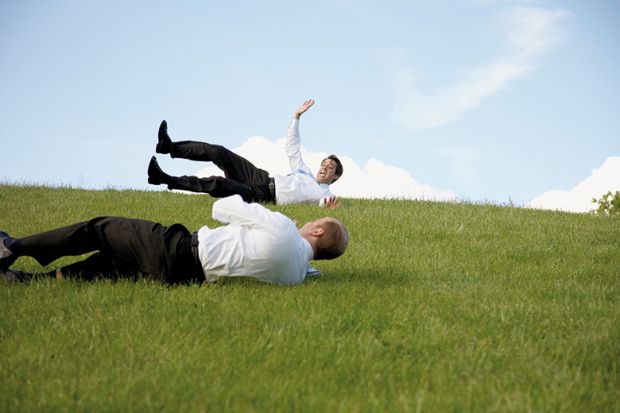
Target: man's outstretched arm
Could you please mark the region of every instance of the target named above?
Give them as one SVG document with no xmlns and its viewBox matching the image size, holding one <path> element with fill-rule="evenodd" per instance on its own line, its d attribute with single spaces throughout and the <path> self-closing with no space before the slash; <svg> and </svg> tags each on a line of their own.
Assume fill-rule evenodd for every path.
<svg viewBox="0 0 620 413">
<path fill-rule="evenodd" d="M 285 145 L 286 153 L 289 159 L 289 163 L 291 171 L 304 170 L 308 173 L 312 173 L 302 158 L 300 150 L 301 141 L 299 131 L 299 120 L 302 114 L 306 112 L 309 108 L 313 106 L 315 102 L 313 99 L 307 99 L 294 113 L 293 119 L 288 130 L 288 136 Z"/>
</svg>

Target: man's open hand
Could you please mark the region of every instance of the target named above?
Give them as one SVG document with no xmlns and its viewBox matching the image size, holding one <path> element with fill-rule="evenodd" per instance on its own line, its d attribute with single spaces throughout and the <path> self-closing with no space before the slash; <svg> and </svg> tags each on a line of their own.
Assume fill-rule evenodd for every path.
<svg viewBox="0 0 620 413">
<path fill-rule="evenodd" d="M 328 208 L 333 210 L 336 209 L 341 206 L 341 204 L 337 197 L 333 196 L 331 197 L 327 197 L 325 200 L 325 202 L 324 206 Z"/>
<path fill-rule="evenodd" d="M 310 100 L 306 100 L 295 112 L 294 115 L 296 119 L 299 119 L 301 115 L 314 105 L 315 101 L 312 99 L 308 99 Z"/>
</svg>

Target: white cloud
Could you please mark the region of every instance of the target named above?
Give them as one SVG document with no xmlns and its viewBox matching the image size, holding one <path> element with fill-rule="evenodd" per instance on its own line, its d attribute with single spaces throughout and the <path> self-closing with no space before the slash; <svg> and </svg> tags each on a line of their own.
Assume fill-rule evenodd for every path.
<svg viewBox="0 0 620 413">
<path fill-rule="evenodd" d="M 329 188 L 337 196 L 360 198 L 394 198 L 440 200 L 455 200 L 456 196 L 453 192 L 435 188 L 418 182 L 404 169 L 385 164 L 375 159 L 368 160 L 364 166 L 360 166 L 351 157 L 338 155 L 343 165 L 344 172 L 342 177 Z M 290 169 L 284 147 L 285 139 L 280 139 L 274 142 L 262 137 L 256 136 L 249 139 L 233 151 L 247 159 L 258 167 L 269 171 L 272 176 L 278 174 L 283 175 L 289 173 Z M 314 174 L 322 161 L 329 153 L 307 151 L 302 145 L 302 157 Z M 209 166 L 198 171 L 197 176 L 203 177 L 223 174 L 216 166 Z"/>
<path fill-rule="evenodd" d="M 599 199 L 601 196 L 609 191 L 615 192 L 620 190 L 620 157 L 608 157 L 600 168 L 593 170 L 592 174 L 569 191 L 557 190 L 547 192 L 535 198 L 524 206 L 532 208 L 558 210 L 573 212 L 586 212 L 595 209 L 596 205 L 591 202 L 592 198 Z"/>
<path fill-rule="evenodd" d="M 536 59 L 545 53 L 554 45 L 562 42 L 566 37 L 565 22 L 572 14 L 562 8 L 554 10 L 536 7 L 514 7 L 498 17 L 501 27 L 507 27 L 505 35 L 510 51 L 493 59 L 489 62 L 473 68 L 461 79 L 429 93 L 422 92 L 416 83 L 414 75 L 407 69 L 402 69 L 398 75 L 396 101 L 393 116 L 395 120 L 411 130 L 417 130 L 439 126 L 461 118 L 464 113 L 479 106 L 484 99 L 504 89 L 509 82 L 526 75 L 533 69 Z"/>
</svg>

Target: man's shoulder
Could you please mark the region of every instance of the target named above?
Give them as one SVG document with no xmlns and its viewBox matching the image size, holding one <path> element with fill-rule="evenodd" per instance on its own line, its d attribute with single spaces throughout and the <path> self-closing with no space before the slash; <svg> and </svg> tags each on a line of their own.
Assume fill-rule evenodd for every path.
<svg viewBox="0 0 620 413">
<path fill-rule="evenodd" d="M 270 228 L 275 232 L 279 232 L 283 231 L 287 232 L 293 229 L 297 229 L 293 221 L 285 215 L 280 212 L 274 211 L 269 210 Z"/>
</svg>

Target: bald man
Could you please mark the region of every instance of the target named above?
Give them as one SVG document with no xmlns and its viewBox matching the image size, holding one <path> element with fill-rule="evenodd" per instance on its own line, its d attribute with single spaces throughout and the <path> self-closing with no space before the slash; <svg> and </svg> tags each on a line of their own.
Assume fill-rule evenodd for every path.
<svg viewBox="0 0 620 413">
<path fill-rule="evenodd" d="M 299 284 L 304 281 L 311 260 L 334 259 L 345 253 L 349 240 L 347 229 L 339 220 L 328 217 L 309 222 L 298 229 L 293 221 L 280 213 L 271 211 L 261 205 L 245 203 L 240 196 L 236 195 L 215 201 L 212 211 L 212 218 L 226 225 L 214 228 L 204 226 L 192 234 L 181 223 L 167 227 L 155 222 L 119 217 L 102 217 L 49 231 L 16 239 L 0 231 L 0 272 L 6 281 L 21 281 L 31 279 L 35 274 L 16 271 L 9 268 L 19 256 L 31 256 L 44 266 L 63 256 L 79 255 L 97 251 L 86 259 L 41 275 L 55 277 L 69 277 L 90 280 L 97 278 L 135 277 L 140 274 L 172 284 L 191 282 L 213 282 L 226 277 L 250 277 L 263 282 L 285 285 Z"/>
</svg>

